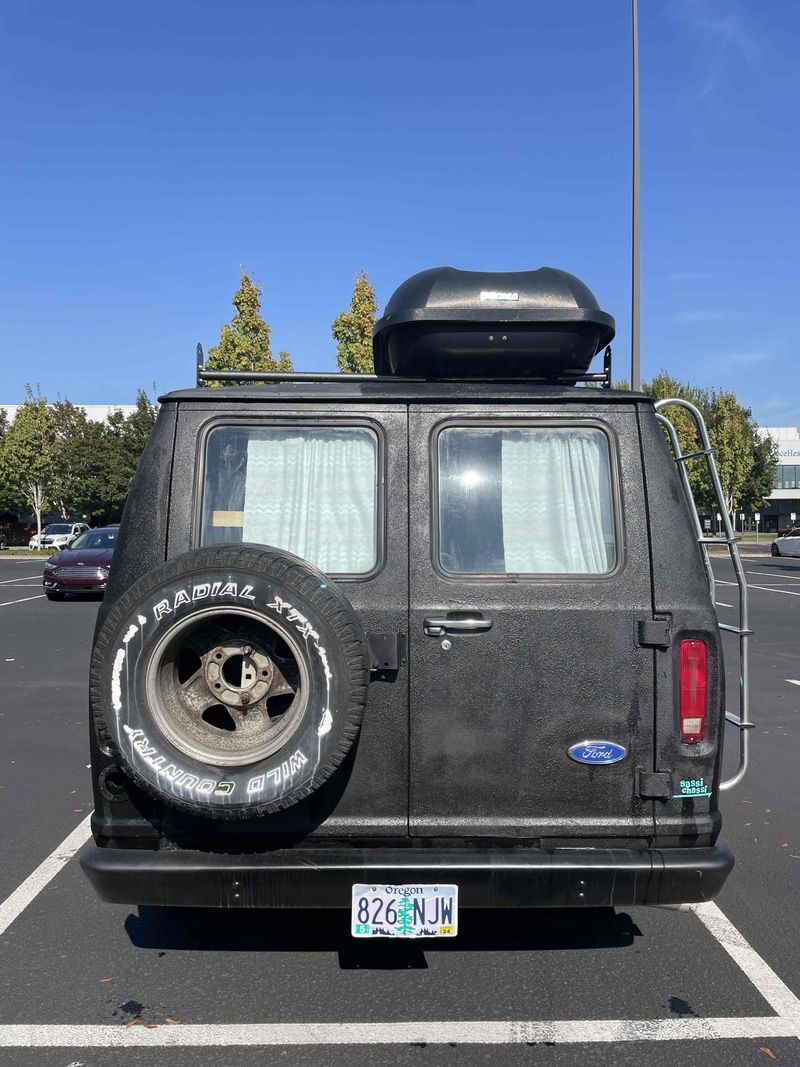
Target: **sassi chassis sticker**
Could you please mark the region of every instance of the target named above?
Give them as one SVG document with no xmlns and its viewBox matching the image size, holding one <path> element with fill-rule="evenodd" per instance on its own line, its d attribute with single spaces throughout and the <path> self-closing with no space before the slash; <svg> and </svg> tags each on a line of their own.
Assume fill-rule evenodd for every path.
<svg viewBox="0 0 800 1067">
<path fill-rule="evenodd" d="M 204 798 L 230 799 L 237 790 L 237 783 L 229 780 L 207 778 L 179 767 L 160 752 L 143 730 L 121 722 L 121 727 L 128 740 L 133 764 L 144 762 L 156 773 L 159 787 Z M 320 760 L 322 738 L 331 731 L 333 717 L 330 707 L 330 684 L 332 677 L 326 650 L 319 642 L 319 634 L 306 617 L 289 602 L 275 595 L 271 602 L 261 605 L 261 610 L 271 610 L 296 629 L 307 646 L 310 638 L 322 665 L 326 687 L 326 698 L 317 728 L 317 750 L 314 767 L 301 776 L 301 780 L 310 777 Z M 203 582 L 180 588 L 169 597 L 164 597 L 151 607 L 156 624 L 183 606 L 211 597 L 235 597 L 255 606 L 256 598 L 251 584 L 228 581 Z M 309 757 L 299 747 L 271 770 L 251 776 L 240 791 L 249 800 L 270 800 L 293 785 L 295 777 L 309 764 Z M 124 647 L 117 648 L 112 668 L 111 702 L 119 722 L 122 711 L 122 668 L 125 663 L 128 644 L 141 627 L 142 633 L 148 621 L 144 615 L 137 614 L 137 623 L 130 622 L 122 638 Z"/>
</svg>

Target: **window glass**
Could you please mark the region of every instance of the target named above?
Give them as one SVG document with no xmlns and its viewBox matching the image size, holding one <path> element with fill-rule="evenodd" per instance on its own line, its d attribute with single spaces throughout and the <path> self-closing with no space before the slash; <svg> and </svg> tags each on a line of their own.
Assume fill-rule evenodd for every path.
<svg viewBox="0 0 800 1067">
<path fill-rule="evenodd" d="M 371 572 L 377 562 L 377 531 L 378 527 L 377 474 L 378 441 L 374 433 L 366 428 L 237 427 L 228 426 L 215 428 L 209 435 L 206 449 L 201 544 L 248 542 L 273 546 L 296 554 L 329 573 L 356 574 Z"/>
<path fill-rule="evenodd" d="M 116 531 L 87 531 L 77 538 L 70 546 L 71 550 L 92 549 L 113 549 L 116 542 Z"/>
<path fill-rule="evenodd" d="M 441 567 L 450 572 L 470 574 L 598 574 L 614 569 L 616 558 L 613 500 L 608 439 L 602 431 L 590 428 L 549 428 L 451 427 L 439 434 L 439 556 Z"/>
</svg>

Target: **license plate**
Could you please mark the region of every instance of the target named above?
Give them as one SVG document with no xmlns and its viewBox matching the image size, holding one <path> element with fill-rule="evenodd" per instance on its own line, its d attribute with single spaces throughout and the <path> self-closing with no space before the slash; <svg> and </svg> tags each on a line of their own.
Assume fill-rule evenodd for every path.
<svg viewBox="0 0 800 1067">
<path fill-rule="evenodd" d="M 451 884 L 356 884 L 352 886 L 351 933 L 355 937 L 455 937 L 458 929 L 458 886 Z"/>
</svg>

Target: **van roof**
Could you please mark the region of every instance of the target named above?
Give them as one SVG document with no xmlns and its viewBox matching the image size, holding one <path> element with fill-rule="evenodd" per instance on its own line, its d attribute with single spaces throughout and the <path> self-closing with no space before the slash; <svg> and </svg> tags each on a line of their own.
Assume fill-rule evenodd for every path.
<svg viewBox="0 0 800 1067">
<path fill-rule="evenodd" d="M 437 401 L 448 402 L 506 402 L 517 401 L 578 404 L 653 403 L 653 398 L 641 393 L 627 390 L 545 385 L 536 383 L 491 381 L 418 381 L 396 378 L 387 378 L 371 381 L 349 381 L 344 373 L 341 382 L 290 382 L 274 384 L 191 388 L 173 391 L 159 398 L 159 403 L 196 402 L 210 403 L 235 402 L 249 403 L 306 401 L 395 402 L 429 403 Z"/>
</svg>

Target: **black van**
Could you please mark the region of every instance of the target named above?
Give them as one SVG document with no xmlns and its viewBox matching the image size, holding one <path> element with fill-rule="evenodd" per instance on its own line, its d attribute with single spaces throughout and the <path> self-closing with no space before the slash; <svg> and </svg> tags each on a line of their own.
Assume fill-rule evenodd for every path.
<svg viewBox="0 0 800 1067">
<path fill-rule="evenodd" d="M 717 843 L 724 702 L 722 651 L 704 539 L 664 431 L 672 429 L 648 396 L 610 388 L 610 343 L 615 328 L 582 281 L 557 269 L 491 275 L 440 268 L 417 275 L 397 289 L 375 331 L 375 375 L 233 375 L 199 374 L 202 385 L 165 396 L 127 505 L 92 654 L 91 691 L 94 843 L 81 862 L 99 895 L 107 901 L 156 905 L 350 908 L 354 936 L 454 936 L 460 908 L 659 904 L 708 900 L 718 893 L 734 863 L 728 847 Z M 604 371 L 588 373 L 591 358 L 606 351 Z M 730 528 L 720 542 L 739 558 Z M 746 653 L 746 601 L 738 640 Z M 245 381 L 216 389 L 206 385 L 224 378 Z M 732 722 L 747 727 L 746 702 Z"/>
</svg>

